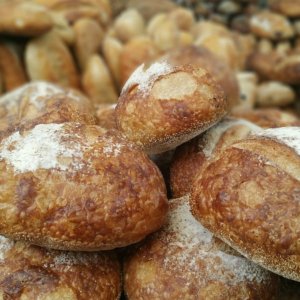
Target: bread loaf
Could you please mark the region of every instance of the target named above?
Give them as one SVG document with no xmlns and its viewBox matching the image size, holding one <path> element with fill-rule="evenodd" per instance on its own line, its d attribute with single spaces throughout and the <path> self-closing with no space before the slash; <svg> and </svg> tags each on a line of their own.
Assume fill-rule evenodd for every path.
<svg viewBox="0 0 300 300">
<path fill-rule="evenodd" d="M 276 292 L 278 285 L 278 280 L 275 275 L 254 264 L 238 254 L 232 249 L 214 236 L 192 217 L 189 208 L 188 197 L 170 200 L 170 209 L 166 225 L 158 232 L 152 235 L 142 244 L 133 249 L 125 260 L 124 273 L 125 294 L 129 300 L 141 299 L 145 300 L 160 299 L 211 299 L 216 300 L 233 299 L 276 299 Z"/>
<path fill-rule="evenodd" d="M 166 151 L 175 147 L 194 137 L 204 131 L 218 121 L 227 113 L 229 106 L 227 99 L 222 88 L 207 69 L 198 65 L 186 64 L 185 62 L 172 64 L 172 52 L 151 63 L 143 64 L 137 68 L 126 83 L 122 90 L 116 109 L 116 117 L 118 129 L 125 134 L 127 138 L 135 143 L 149 153 L 155 154 Z"/>
<path fill-rule="evenodd" d="M 229 145 L 237 141 L 237 140 L 245 138 L 250 132 L 260 130 L 260 128 L 254 124 L 242 119 L 226 118 L 224 119 L 201 135 L 186 143 L 177 148 L 173 157 L 170 169 L 171 188 L 173 197 L 180 197 L 190 193 L 194 178 L 197 174 L 206 164 L 213 155 Z"/>
<path fill-rule="evenodd" d="M 283 127 L 263 130 L 244 140 L 235 143 L 228 147 L 213 158 L 208 166 L 198 174 L 193 184 L 191 202 L 193 214 L 202 224 L 245 256 L 264 267 L 287 278 L 300 281 L 299 246 L 298 234 L 300 230 L 299 226 L 300 156 L 299 146 L 300 140 L 300 127 Z"/>
<path fill-rule="evenodd" d="M 85 124 L 95 124 L 94 110 L 90 101 L 80 93 L 74 90 L 68 89 L 64 89 L 56 85 L 40 81 L 36 81 L 25 85 L 15 90 L 0 97 L 0 137 L 13 132 L 18 129 L 29 129 L 39 124 L 54 123 L 61 123 L 73 121 Z"/>
<path fill-rule="evenodd" d="M 75 123 L 53 124 L 40 124 L 29 130 L 18 131 L 3 139 L 0 144 L 0 177 L 1 187 L 0 202 L 2 206 L 0 213 L 0 233 L 13 239 L 27 241 L 34 244 L 55 249 L 85 251 L 105 250 L 128 245 L 138 241 L 162 226 L 167 210 L 166 190 L 162 177 L 157 168 L 142 152 L 115 133 L 107 133 L 100 127 Z"/>
<path fill-rule="evenodd" d="M 291 126 L 300 126 L 300 120 L 295 114 L 275 108 L 263 108 L 259 109 L 255 109 L 246 111 L 235 112 L 231 115 L 238 118 L 242 118 L 254 123 L 259 126 L 265 128 L 271 128 Z"/>
<path fill-rule="evenodd" d="M 91 299 L 99 299 L 103 300 L 112 299 L 119 299 L 121 292 L 121 274 L 120 265 L 115 254 L 111 252 L 85 253 L 79 252 L 65 252 L 46 249 L 20 242 L 15 242 L 6 238 L 1 236 L 0 239 L 0 299 L 29 299 L 50 300 L 66 299 L 70 300 Z"/>
</svg>

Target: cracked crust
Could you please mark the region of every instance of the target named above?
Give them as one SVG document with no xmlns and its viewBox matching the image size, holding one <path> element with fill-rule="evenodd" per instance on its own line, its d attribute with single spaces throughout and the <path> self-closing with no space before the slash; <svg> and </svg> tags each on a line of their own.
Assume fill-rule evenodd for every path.
<svg viewBox="0 0 300 300">
<path fill-rule="evenodd" d="M 0 299 L 6 299 L 17 300 L 19 299 L 30 300 L 28 299 L 53 300 L 63 299 L 74 300 L 97 299 L 102 300 L 113 299 L 119 299 L 121 291 L 121 266 L 114 252 L 85 253 L 79 252 L 68 252 L 49 250 L 21 242 L 15 242 L 0 236 Z"/>
<path fill-rule="evenodd" d="M 166 224 L 160 231 L 149 237 L 146 241 L 131 252 L 125 260 L 124 275 L 125 292 L 130 300 L 141 299 L 145 300 L 160 299 L 203 299 L 207 300 L 236 299 L 275 299 L 278 282 L 277 276 L 259 267 L 238 254 L 227 245 L 215 237 L 199 223 L 194 219 L 189 210 L 188 197 L 170 200 L 170 209 Z"/>
<path fill-rule="evenodd" d="M 111 249 L 128 245 L 137 242 L 150 233 L 160 228 L 164 221 L 168 206 L 164 181 L 156 166 L 148 158 L 145 154 L 119 136 L 117 132 L 106 133 L 101 127 L 84 125 L 76 123 L 66 123 L 62 124 L 46 124 L 38 125 L 29 131 L 17 132 L 1 141 L 0 148 L 0 205 L 0 233 L 13 239 L 27 241 L 34 244 L 51 248 L 65 250 L 91 251 Z"/>
<path fill-rule="evenodd" d="M 300 167 L 299 149 L 290 145 L 296 145 L 299 140 L 299 134 L 291 134 L 289 138 L 280 136 L 278 129 L 271 129 L 260 134 L 234 144 L 215 156 L 208 166 L 198 174 L 193 186 L 191 200 L 192 212 L 199 221 L 216 235 L 244 255 L 265 268 L 290 279 L 300 281 L 299 239 L 300 225 L 299 219 Z M 289 127 L 295 132 L 297 127 Z M 280 132 L 287 131 L 283 127 Z M 268 133 L 273 132 L 273 137 Z M 274 135 L 277 131 L 277 139 Z"/>
</svg>

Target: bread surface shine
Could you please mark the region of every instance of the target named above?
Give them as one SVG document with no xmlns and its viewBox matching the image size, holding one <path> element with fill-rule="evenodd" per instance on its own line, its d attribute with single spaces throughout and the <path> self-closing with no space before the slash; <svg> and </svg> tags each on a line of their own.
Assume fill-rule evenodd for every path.
<svg viewBox="0 0 300 300">
<path fill-rule="evenodd" d="M 164 181 L 156 166 L 151 162 L 145 154 L 122 138 L 117 132 L 106 132 L 100 127 L 75 123 L 65 123 L 63 124 L 40 124 L 32 129 L 14 133 L 1 141 L 0 148 L 0 184 L 1 188 L 0 231 L 3 235 L 19 240 L 24 240 L 38 245 L 56 249 L 88 251 L 109 249 L 125 246 L 143 239 L 146 235 L 158 229 L 163 223 L 168 208 Z"/>
<path fill-rule="evenodd" d="M 299 258 L 300 252 L 298 235 L 300 231 L 299 219 L 300 163 L 300 127 L 284 127 L 260 131 L 245 140 L 237 142 L 223 150 L 210 161 L 209 165 L 197 175 L 192 188 L 191 204 L 193 213 L 200 222 L 217 236 L 222 239 L 245 256 L 264 267 L 287 278 L 300 281 L 300 267 Z"/>
</svg>

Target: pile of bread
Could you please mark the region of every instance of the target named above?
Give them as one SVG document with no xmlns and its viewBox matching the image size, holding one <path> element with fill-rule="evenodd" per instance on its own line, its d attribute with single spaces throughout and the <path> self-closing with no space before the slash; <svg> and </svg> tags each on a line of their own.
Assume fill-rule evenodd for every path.
<svg viewBox="0 0 300 300">
<path fill-rule="evenodd" d="M 293 59 L 292 71 L 273 78 L 246 69 L 265 41 L 232 31 L 211 21 L 195 21 L 192 11 L 165 2 L 164 12 L 150 11 L 134 0 L 130 7 L 112 20 L 110 3 L 104 0 L 50 0 L 14 1 L 0 0 L 0 12 L 6 12 L 0 19 L 0 31 L 6 34 L 0 48 L 0 71 L 5 92 L 0 98 L 0 299 L 37 299 L 42 300 L 71 299 L 187 299 L 298 299 L 300 294 L 300 248 L 299 244 L 300 226 L 300 121 L 296 110 L 297 87 L 288 78 L 300 78 L 297 58 Z M 24 52 L 18 52 L 15 44 L 26 45 Z M 255 105 L 272 108 L 253 109 Z M 294 57 L 284 54 L 282 60 Z M 263 59 L 259 66 L 269 62 Z"/>
</svg>

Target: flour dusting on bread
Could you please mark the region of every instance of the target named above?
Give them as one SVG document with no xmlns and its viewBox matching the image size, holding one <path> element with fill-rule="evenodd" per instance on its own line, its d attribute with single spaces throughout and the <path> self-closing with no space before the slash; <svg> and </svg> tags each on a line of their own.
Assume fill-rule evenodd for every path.
<svg viewBox="0 0 300 300">
<path fill-rule="evenodd" d="M 248 127 L 250 132 L 256 132 L 261 130 L 261 128 L 252 123 L 242 119 L 238 119 L 228 118 L 222 121 L 207 131 L 204 135 L 205 146 L 201 149 L 207 158 L 211 156 L 221 137 L 225 131 L 230 128 L 236 126 L 243 126 Z"/>
<path fill-rule="evenodd" d="M 0 146 L 0 160 L 3 159 L 10 165 L 11 165 L 16 173 L 21 173 L 33 171 L 40 169 L 49 169 L 54 168 L 60 170 L 66 170 L 72 167 L 79 170 L 82 166 L 81 159 L 83 154 L 81 145 L 72 141 L 71 135 L 64 130 L 64 124 L 42 124 L 35 127 L 23 135 L 19 132 L 15 132 L 7 138 L 3 140 Z"/>
<path fill-rule="evenodd" d="M 255 282 L 260 283 L 267 279 L 269 273 L 255 264 L 240 256 L 236 256 L 222 251 L 221 247 L 216 244 L 212 233 L 206 230 L 191 214 L 187 196 L 182 198 L 171 201 L 171 207 L 167 224 L 164 231 L 168 245 L 168 254 L 164 259 L 164 263 L 165 267 L 183 268 L 188 272 L 193 272 L 194 276 L 199 276 L 199 280 L 208 281 L 214 280 L 223 282 L 227 284 L 238 284 L 245 281 Z M 199 265 L 205 268 L 200 273 Z"/>
<path fill-rule="evenodd" d="M 138 85 L 138 90 L 144 93 L 147 93 L 151 88 L 156 80 L 161 76 L 163 76 L 171 72 L 173 69 L 167 62 L 161 61 L 163 62 L 156 62 L 152 64 L 145 70 L 145 64 L 140 65 L 132 74 L 125 84 L 122 90 L 121 95 L 132 87 L 136 85 Z"/>
<path fill-rule="evenodd" d="M 283 127 L 279 128 L 272 128 L 264 130 L 260 132 L 256 133 L 256 136 L 267 137 L 265 138 L 270 138 L 279 142 L 286 145 L 291 148 L 294 149 L 297 154 L 300 155 L 300 127 Z"/>
</svg>

